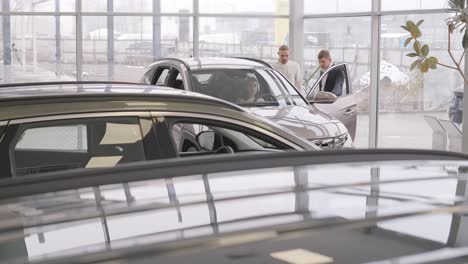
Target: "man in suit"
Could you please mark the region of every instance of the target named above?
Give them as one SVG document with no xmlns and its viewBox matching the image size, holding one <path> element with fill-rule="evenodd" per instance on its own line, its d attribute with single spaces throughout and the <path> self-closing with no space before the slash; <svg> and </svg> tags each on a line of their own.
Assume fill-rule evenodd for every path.
<svg viewBox="0 0 468 264">
<path fill-rule="evenodd" d="M 319 85 L 320 91 L 330 92 L 338 96 L 342 96 L 342 90 L 345 79 L 345 75 L 343 67 L 337 67 L 329 72 L 322 80 Z M 320 76 L 321 76 L 330 68 L 334 65 L 331 58 L 330 52 L 327 50 L 321 50 L 318 55 L 318 58 L 321 69 Z"/>
</svg>

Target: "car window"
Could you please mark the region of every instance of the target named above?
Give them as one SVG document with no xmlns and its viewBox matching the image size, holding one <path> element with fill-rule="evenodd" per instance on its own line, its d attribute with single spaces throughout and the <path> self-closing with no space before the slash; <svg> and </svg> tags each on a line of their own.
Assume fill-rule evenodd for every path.
<svg viewBox="0 0 468 264">
<path fill-rule="evenodd" d="M 164 86 L 166 84 L 166 80 L 170 70 L 169 68 L 163 68 L 165 69 L 161 69 L 159 73 L 159 76 L 157 76 L 157 80 L 156 80 L 155 84 L 159 86 Z"/>
<path fill-rule="evenodd" d="M 87 151 L 88 147 L 86 124 L 73 124 L 75 125 L 70 125 L 29 128 L 22 133 L 15 147 L 16 150 L 25 150 L 29 149 L 34 150 L 79 151 Z M 38 141 L 42 138 L 46 140 Z"/>
<path fill-rule="evenodd" d="M 218 124 L 207 123 L 199 121 L 189 122 L 175 122 L 171 127 L 171 133 L 172 139 L 179 155 L 190 154 L 196 155 L 197 153 L 203 155 L 207 154 L 230 153 L 235 153 L 255 151 L 273 151 L 287 148 L 284 144 L 276 141 L 266 136 L 262 139 L 257 135 L 238 129 L 236 129 Z"/>
<path fill-rule="evenodd" d="M 13 173 L 18 176 L 46 172 L 78 168 L 110 167 L 124 163 L 145 160 L 141 131 L 138 117 L 112 117 L 110 118 L 95 118 L 37 122 L 19 125 L 16 137 L 10 145 L 10 156 Z"/>
<path fill-rule="evenodd" d="M 143 83 L 147 84 L 151 84 L 154 77 L 155 71 L 156 73 L 156 68 L 154 68 L 145 73 L 143 79 Z"/>
<path fill-rule="evenodd" d="M 314 74 L 308 77 L 305 82 L 306 82 L 306 91 L 308 95 L 309 98 L 311 94 L 315 94 L 318 91 L 324 91 L 324 87 L 326 82 L 328 82 L 328 78 L 329 72 L 326 73 L 328 74 L 321 74 L 321 70 L 319 67 L 314 73 Z M 344 96 L 350 94 L 350 90 L 348 86 L 349 83 L 348 78 L 347 69 L 345 65 L 338 65 L 333 67 L 332 69 L 341 69 L 343 76 L 342 91 L 341 95 L 337 95 L 340 96 Z"/>
<path fill-rule="evenodd" d="M 243 106 L 254 106 L 258 107 L 269 106 L 279 106 L 291 105 L 295 100 L 294 95 L 298 96 L 297 92 L 289 91 L 281 82 L 276 79 L 272 73 L 262 69 L 206 69 L 206 70 L 192 71 L 193 91 L 209 95 Z M 302 102 L 305 106 L 306 103 L 303 99 Z M 296 104 L 301 104 L 299 100 Z"/>
<path fill-rule="evenodd" d="M 167 86 L 178 89 L 183 90 L 185 89 L 183 79 L 181 74 L 177 69 L 173 69 L 172 73 L 171 73 L 169 78 L 167 82 Z"/>
</svg>

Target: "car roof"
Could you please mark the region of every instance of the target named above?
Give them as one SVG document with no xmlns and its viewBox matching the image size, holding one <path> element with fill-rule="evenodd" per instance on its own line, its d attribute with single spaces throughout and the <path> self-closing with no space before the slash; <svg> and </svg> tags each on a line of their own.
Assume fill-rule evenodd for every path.
<svg viewBox="0 0 468 264">
<path fill-rule="evenodd" d="M 81 263 L 93 263 L 108 260 L 135 260 L 139 258 L 164 263 L 186 263 L 180 253 L 186 253 L 193 258 L 189 263 L 231 263 L 229 256 L 245 256 L 245 263 L 273 263 L 270 253 L 300 248 L 335 258 L 337 263 L 361 263 L 423 253 L 431 253 L 449 244 L 448 236 L 462 240 L 467 232 L 462 223 L 441 216 L 462 217 L 468 210 L 463 204 L 468 199 L 459 192 L 466 179 L 464 172 L 468 163 L 466 155 L 430 151 L 360 150 L 339 152 L 306 152 L 210 157 L 124 165 L 108 169 L 72 171 L 46 174 L 42 177 L 27 177 L 0 182 L 0 202 L 5 208 L 0 214 L 2 220 L 0 239 L 7 245 L 25 241 L 28 251 L 18 255 L 36 263 L 67 263 L 85 256 Z M 445 255 L 445 262 L 460 256 L 454 253 Z M 70 245 L 65 250 L 60 241 L 67 241 Z M 44 241 L 38 243 L 35 236 L 42 236 Z M 18 238 L 7 231 L 18 231 Z M 218 257 L 213 255 L 214 251 L 223 253 Z M 375 170 L 379 171 L 378 176 L 371 176 Z M 80 233 L 90 228 L 94 231 Z"/>
<path fill-rule="evenodd" d="M 171 112 L 181 112 L 193 114 L 202 114 L 233 119 L 251 124 L 271 132 L 305 149 L 314 149 L 314 145 L 310 144 L 306 140 L 294 135 L 287 129 L 265 118 L 253 114 L 241 107 L 226 101 L 206 95 L 167 87 L 131 83 L 105 82 L 59 82 L 55 83 L 36 83 L 22 84 L 0 85 L 0 126 L 9 120 L 41 117 L 45 116 L 94 113 L 103 112 L 135 112 L 148 111 Z"/>
<path fill-rule="evenodd" d="M 165 61 L 170 61 L 175 62 L 182 63 L 188 68 L 192 70 L 200 70 L 214 68 L 230 68 L 234 69 L 243 68 L 272 68 L 268 63 L 258 59 L 248 58 L 216 57 L 191 57 L 189 58 L 165 58 L 158 60 L 150 66 L 159 64 Z"/>
<path fill-rule="evenodd" d="M 245 110 L 236 105 L 216 98 L 201 94 L 165 87 L 130 83 L 106 82 L 49 82 L 47 83 L 7 84 L 0 85 L 0 107 L 10 108 L 27 104 L 31 105 L 38 104 L 74 102 L 78 101 L 84 103 L 90 101 L 103 100 L 101 101 L 115 100 L 140 101 L 153 102 L 166 102 L 170 107 L 169 102 L 190 102 L 194 104 L 203 104 L 215 106 L 240 112 L 245 112 Z M 25 114 L 21 115 L 20 112 L 10 111 L 0 111 L 0 120 L 25 117 Z M 45 105 L 40 111 L 48 111 Z M 123 111 L 132 109 L 125 109 L 121 106 Z"/>
<path fill-rule="evenodd" d="M 0 102 L 13 101 L 19 100 L 40 98 L 67 97 L 100 96 L 110 96 L 126 94 L 129 95 L 142 95 L 150 97 L 167 96 L 192 98 L 195 99 L 215 101 L 219 103 L 224 103 L 224 101 L 205 95 L 176 89 L 169 87 L 165 87 L 126 82 L 93 82 L 48 82 L 24 83 L 4 84 L 0 85 Z M 226 105 L 235 106 L 234 104 L 226 103 Z M 235 108 L 241 109 L 239 106 Z"/>
</svg>

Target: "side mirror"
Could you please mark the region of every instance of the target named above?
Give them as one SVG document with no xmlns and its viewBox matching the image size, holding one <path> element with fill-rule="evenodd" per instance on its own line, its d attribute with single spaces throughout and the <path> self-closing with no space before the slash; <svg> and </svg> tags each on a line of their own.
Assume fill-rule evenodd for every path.
<svg viewBox="0 0 468 264">
<path fill-rule="evenodd" d="M 205 150 L 212 151 L 213 151 L 215 140 L 216 133 L 213 131 L 202 131 L 204 132 L 200 132 L 196 137 L 196 139 L 201 148 Z"/>
<path fill-rule="evenodd" d="M 319 90 L 313 99 L 309 100 L 309 103 L 315 103 L 326 104 L 330 104 L 334 103 L 337 99 L 337 97 L 335 94 L 328 92 L 320 91 Z"/>
</svg>

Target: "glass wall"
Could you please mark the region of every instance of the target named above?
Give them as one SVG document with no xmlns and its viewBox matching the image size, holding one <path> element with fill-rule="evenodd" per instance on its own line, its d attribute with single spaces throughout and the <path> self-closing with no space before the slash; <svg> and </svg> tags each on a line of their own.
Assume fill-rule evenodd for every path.
<svg viewBox="0 0 468 264">
<path fill-rule="evenodd" d="M 304 6 L 305 14 L 310 14 L 343 13 L 366 12 L 370 12 L 371 10 L 372 0 L 330 0 L 326 1 L 320 0 L 304 0 Z"/>
<path fill-rule="evenodd" d="M 446 8 L 447 6 L 447 1 L 445 0 L 381 0 L 382 2 L 382 10 L 386 11 L 395 10 L 408 10 L 429 9 L 439 9 Z"/>
<path fill-rule="evenodd" d="M 363 148 L 367 147 L 368 143 L 368 126 L 369 81 L 371 42 L 371 36 L 370 32 L 371 24 L 371 17 L 363 16 L 365 17 L 348 17 L 326 18 L 306 19 L 304 23 L 304 67 L 306 82 L 308 86 L 312 87 L 319 74 L 320 69 L 317 56 L 320 50 L 329 50 L 334 64 L 346 63 L 348 72 L 349 82 L 352 88 L 350 96 L 355 97 L 357 101 L 358 112 L 355 142 L 356 147 Z"/>
<path fill-rule="evenodd" d="M 302 41 L 303 57 L 293 59 L 303 63 L 305 78 L 309 78 L 317 68 L 317 53 L 323 49 L 330 49 L 334 63 L 347 63 L 352 94 L 357 105 L 357 128 L 355 144 L 358 148 L 369 147 L 369 116 L 370 70 L 380 66 L 378 147 L 432 148 L 432 133 L 423 116 L 434 116 L 440 119 L 448 119 L 447 109 L 454 90 L 462 84 L 460 76 L 454 71 L 441 68 L 424 75 L 408 69 L 413 60 L 405 55 L 411 50 L 402 46 L 408 35 L 400 26 L 408 20 L 424 20 L 422 42 L 430 44 L 431 52 L 443 62 L 450 64 L 447 54 L 447 33 L 444 19 L 449 17 L 446 0 L 380 0 L 380 8 L 372 7 L 372 0 L 303 0 L 304 8 L 298 13 L 291 14 L 290 5 L 299 3 L 290 0 L 159 0 L 5 0 L 0 5 L 2 12 L 0 22 L 2 61 L 0 69 L 0 82 L 19 82 L 65 80 L 103 80 L 138 81 L 146 67 L 159 57 L 222 56 L 240 56 L 258 58 L 270 62 L 277 61 L 277 47 L 282 44 L 292 44 Z M 380 17 L 380 38 L 381 44 L 379 65 L 370 65 L 372 45 L 371 40 L 371 19 Z M 291 21 L 304 23 L 302 39 L 290 40 L 289 28 Z M 461 56 L 460 36 L 455 36 L 453 43 L 455 56 Z"/>
<path fill-rule="evenodd" d="M 408 20 L 418 21 L 424 19 L 421 29 L 423 33 L 421 42 L 429 44 L 431 48 L 430 55 L 438 58 L 442 64 L 453 65 L 447 52 L 448 44 L 448 35 L 445 21 L 451 14 L 428 14 L 424 15 L 406 15 L 382 16 L 381 49 L 379 111 L 379 148 L 417 148 L 432 149 L 432 130 L 426 122 L 423 116 L 433 116 L 439 119 L 448 119 L 447 109 L 454 90 L 462 85 L 463 81 L 458 72 L 442 67 L 422 75 L 419 70 L 410 71 L 409 67 L 415 59 L 407 57 L 406 54 L 412 51 L 411 45 L 405 49 L 403 42 L 410 36 L 400 28 Z M 455 56 L 458 60 L 463 50 L 461 46 L 461 36 L 455 35 L 452 41 L 452 48 Z"/>
<path fill-rule="evenodd" d="M 200 14 L 206 13 L 208 14 L 213 13 L 222 14 L 226 13 L 229 14 L 238 13 L 236 14 L 261 13 L 279 15 L 289 15 L 289 9 L 288 0 L 257 0 L 253 1 L 247 0 L 200 0 Z"/>
<path fill-rule="evenodd" d="M 288 42 L 288 19 L 254 18 L 236 18 L 214 17 L 200 17 L 199 50 L 200 57 L 212 56 L 217 57 L 229 56 L 236 57 L 250 57 L 262 59 L 268 62 L 272 62 L 277 60 L 277 54 L 278 46 Z"/>
</svg>

